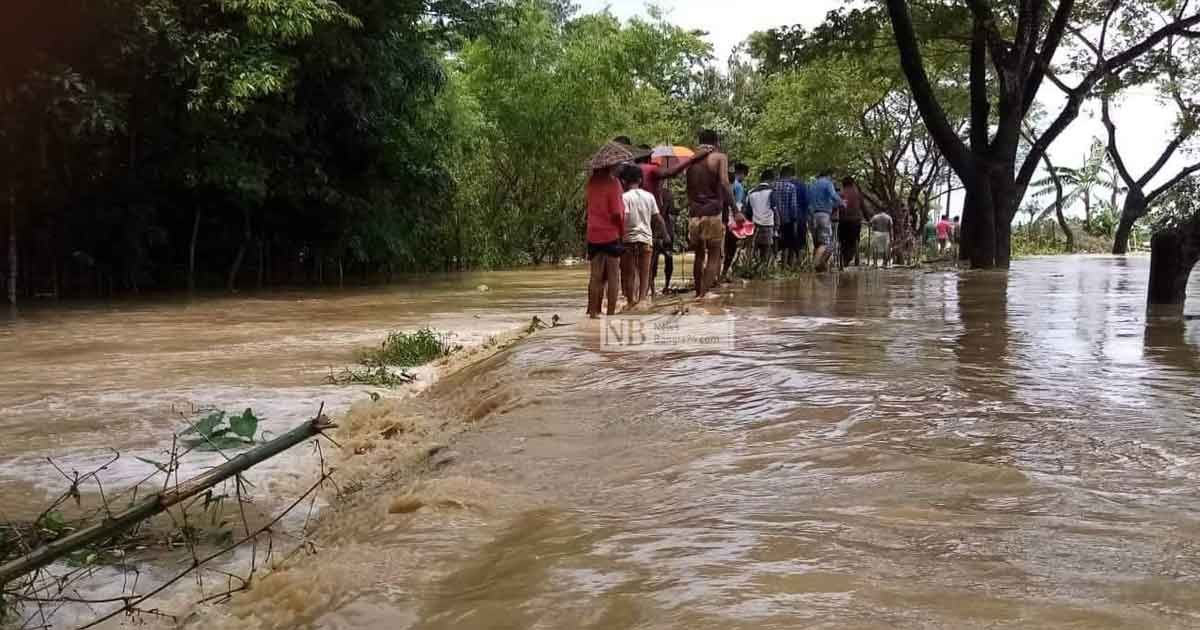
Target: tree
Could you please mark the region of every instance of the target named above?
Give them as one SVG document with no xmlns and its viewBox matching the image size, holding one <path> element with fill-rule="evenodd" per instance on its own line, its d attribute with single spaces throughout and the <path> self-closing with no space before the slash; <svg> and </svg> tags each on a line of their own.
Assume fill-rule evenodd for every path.
<svg viewBox="0 0 1200 630">
<path fill-rule="evenodd" d="M 964 141 L 946 114 L 946 108 L 935 92 L 907 0 L 886 0 L 901 64 L 926 127 L 967 190 L 962 240 L 963 254 L 975 268 L 1008 267 L 1011 255 L 1011 223 L 1047 149 L 1078 115 L 1081 106 L 1099 81 L 1130 66 L 1173 35 L 1178 35 L 1200 23 L 1200 13 L 1182 16 L 1132 41 L 1116 54 L 1109 55 L 1106 47 L 1108 30 L 1139 11 L 1139 6 L 1111 0 L 1101 7 L 1073 0 L 1020 0 L 1002 5 L 991 0 L 964 0 L 970 12 L 969 63 L 970 127 L 969 140 Z M 1052 64 L 1069 29 L 1100 32 L 1102 60 L 1082 75 L 1074 87 L 1068 85 L 1056 75 Z M 1020 149 L 1022 128 L 1047 78 L 1063 91 L 1066 103 L 1024 155 Z"/>
<path fill-rule="evenodd" d="M 1100 197 L 1100 193 L 1106 193 L 1116 198 L 1124 190 L 1110 163 L 1104 143 L 1094 139 L 1088 152 L 1084 157 L 1082 165 L 1077 167 L 1053 166 L 1047 167 L 1047 176 L 1032 183 L 1035 188 L 1034 197 L 1041 196 L 1051 193 L 1058 194 L 1058 186 L 1066 189 L 1061 202 L 1063 209 L 1080 202 L 1084 208 L 1084 229 L 1090 231 L 1094 230 L 1094 211 L 1098 206 L 1112 212 L 1113 203 Z M 1045 211 L 1038 217 L 1039 221 L 1047 217 L 1049 213 Z"/>
<path fill-rule="evenodd" d="M 446 159 L 467 142 L 446 119 L 460 110 L 441 107 L 440 92 L 447 84 L 443 57 L 492 25 L 499 6 L 491 0 L 104 0 L 68 3 L 49 12 L 31 0 L 16 0 L 5 10 L 19 18 L 12 33 L 6 20 L 0 42 L 6 63 L 0 66 L 0 157 L 17 167 L 0 172 L 11 275 L 20 264 L 29 293 L 64 282 L 73 293 L 135 291 L 142 287 L 237 287 L 255 260 L 258 282 L 324 280 L 326 263 L 367 274 L 400 266 L 422 269 L 439 263 L 439 229 L 451 199 Z M 16 248 L 17 234 L 33 245 Z"/>
<path fill-rule="evenodd" d="M 1161 54 L 1150 57 L 1145 64 L 1114 75 L 1101 92 L 1102 119 L 1107 131 L 1107 151 L 1128 191 L 1121 210 L 1112 250 L 1113 254 L 1125 254 L 1128 250 L 1128 241 L 1135 223 L 1142 218 L 1175 187 L 1200 170 L 1200 161 L 1186 165 L 1155 187 L 1151 185 L 1163 172 L 1168 163 L 1191 141 L 1200 125 L 1200 103 L 1195 100 L 1199 79 L 1195 70 L 1200 60 L 1200 47 L 1193 43 L 1191 36 L 1182 37 L 1173 35 L 1168 37 Z M 1140 176 L 1132 173 L 1123 155 L 1110 107 L 1114 93 L 1151 82 L 1162 98 L 1176 108 L 1175 133 L 1150 166 Z M 1180 20 L 1191 4 L 1189 0 L 1180 0 L 1169 12 L 1153 11 L 1132 26 L 1144 33 L 1156 21 Z M 1079 37 L 1100 62 L 1103 58 L 1103 50 L 1079 32 Z"/>
<path fill-rule="evenodd" d="M 1148 306 L 1152 314 L 1179 318 L 1183 313 L 1190 274 L 1200 260 L 1200 183 L 1194 178 L 1189 178 L 1173 189 L 1163 204 L 1168 208 L 1156 223 L 1151 241 L 1151 252 Z"/>
<path fill-rule="evenodd" d="M 1044 152 L 1041 157 L 1047 174 L 1046 178 L 1032 184 L 1040 188 L 1035 192 L 1035 196 L 1043 196 L 1047 194 L 1054 194 L 1054 199 L 1049 206 L 1040 213 L 1038 220 L 1044 219 L 1053 210 L 1059 226 L 1064 234 L 1066 251 L 1071 252 L 1075 250 L 1075 241 L 1074 234 L 1064 215 L 1066 203 L 1065 187 L 1059 169 L 1053 162 L 1048 153 Z M 1024 136 L 1027 143 L 1032 145 L 1034 133 L 1027 126 Z"/>
<path fill-rule="evenodd" d="M 903 222 L 905 231 L 912 234 L 924 224 L 930 208 L 933 188 L 945 179 L 946 163 L 926 129 L 919 124 L 918 110 L 898 65 L 887 15 L 877 8 L 832 11 L 823 23 L 810 31 L 798 26 L 752 34 L 748 45 L 767 79 L 762 116 L 758 120 L 751 139 L 756 161 L 768 165 L 794 160 L 802 172 L 815 173 L 827 167 L 857 175 L 868 202 L 876 208 L 917 210 Z M 949 116 L 965 120 L 966 102 L 961 96 L 965 66 L 951 58 L 939 57 L 931 63 L 939 96 L 950 108 Z M 926 24 L 928 36 L 945 35 L 952 20 Z"/>
<path fill-rule="evenodd" d="M 461 166 L 456 204 L 478 218 L 498 260 L 506 263 L 555 261 L 566 255 L 580 241 L 584 163 L 599 144 L 620 133 L 640 143 L 684 142 L 693 132 L 686 123 L 693 111 L 686 105 L 703 93 L 705 66 L 712 49 L 697 34 L 674 26 L 653 15 L 649 20 L 636 19 L 624 24 L 608 13 L 579 16 L 551 9 L 540 0 L 522 0 L 503 29 L 467 45 L 455 75 L 462 78 L 461 90 L 481 116 L 478 129 L 480 149 Z"/>
</svg>

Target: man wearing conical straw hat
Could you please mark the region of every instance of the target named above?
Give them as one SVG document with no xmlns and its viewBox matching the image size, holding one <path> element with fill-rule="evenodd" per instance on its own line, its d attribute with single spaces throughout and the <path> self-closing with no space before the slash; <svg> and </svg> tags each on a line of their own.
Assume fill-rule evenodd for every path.
<svg viewBox="0 0 1200 630">
<path fill-rule="evenodd" d="M 608 142 L 587 163 L 590 175 L 585 188 L 587 203 L 587 252 L 590 263 L 590 275 L 588 291 L 588 317 L 599 318 L 603 299 L 607 295 L 607 315 L 615 314 L 620 282 L 620 261 L 623 250 L 621 240 L 624 233 L 625 208 L 622 197 L 624 191 L 614 172 L 620 165 L 631 162 L 635 157 L 629 149 L 615 142 Z"/>
</svg>

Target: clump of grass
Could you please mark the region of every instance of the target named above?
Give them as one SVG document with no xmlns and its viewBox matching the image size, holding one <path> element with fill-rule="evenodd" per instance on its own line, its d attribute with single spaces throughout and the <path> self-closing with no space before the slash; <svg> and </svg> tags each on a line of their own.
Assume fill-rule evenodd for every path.
<svg viewBox="0 0 1200 630">
<path fill-rule="evenodd" d="M 777 260 L 768 263 L 757 260 L 748 260 L 744 257 L 738 260 L 731 271 L 731 275 L 736 278 L 748 280 L 774 280 L 795 278 L 802 273 L 814 271 L 811 258 L 804 258 L 799 264 L 789 265 L 784 265 Z"/>
<path fill-rule="evenodd" d="M 359 354 L 359 362 L 368 368 L 393 367 L 413 367 L 423 365 L 437 359 L 444 357 L 461 348 L 461 346 L 453 345 L 445 335 L 436 333 L 427 327 L 411 333 L 399 332 L 392 332 L 379 347 Z"/>
</svg>

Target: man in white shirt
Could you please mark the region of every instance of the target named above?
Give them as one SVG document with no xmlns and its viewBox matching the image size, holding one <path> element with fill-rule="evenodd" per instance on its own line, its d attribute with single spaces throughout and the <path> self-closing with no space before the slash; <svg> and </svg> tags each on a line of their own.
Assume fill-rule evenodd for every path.
<svg viewBox="0 0 1200 630">
<path fill-rule="evenodd" d="M 778 210 L 774 201 L 774 185 L 775 175 L 773 170 L 767 169 L 761 173 L 760 183 L 751 190 L 747 197 L 747 205 L 749 209 L 749 214 L 755 226 L 754 246 L 758 264 L 771 261 L 774 255 L 773 251 Z"/>
<path fill-rule="evenodd" d="M 655 196 L 642 188 L 642 170 L 635 165 L 627 165 L 621 170 L 620 177 L 625 191 L 623 198 L 625 209 L 625 233 L 623 237 L 624 252 L 621 261 L 621 286 L 629 309 L 636 306 L 648 295 L 651 282 L 650 274 L 653 252 L 653 241 L 654 225 L 658 225 L 659 231 L 666 231 Z"/>
</svg>

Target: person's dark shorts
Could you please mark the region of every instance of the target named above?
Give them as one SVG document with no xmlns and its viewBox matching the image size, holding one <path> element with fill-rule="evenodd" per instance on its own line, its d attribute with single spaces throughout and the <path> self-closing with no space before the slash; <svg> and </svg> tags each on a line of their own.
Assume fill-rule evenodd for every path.
<svg viewBox="0 0 1200 630">
<path fill-rule="evenodd" d="M 593 258 L 598 254 L 602 254 L 619 257 L 624 253 L 624 247 L 620 241 L 613 241 L 613 242 L 598 244 L 588 242 L 587 247 L 587 256 L 589 260 Z"/>
<path fill-rule="evenodd" d="M 788 222 L 779 226 L 781 247 L 786 250 L 798 250 L 803 249 L 804 245 L 802 238 L 801 222 Z"/>
<path fill-rule="evenodd" d="M 754 242 L 755 246 L 764 248 L 774 246 L 774 226 L 768 226 L 756 225 L 755 228 Z"/>
</svg>

